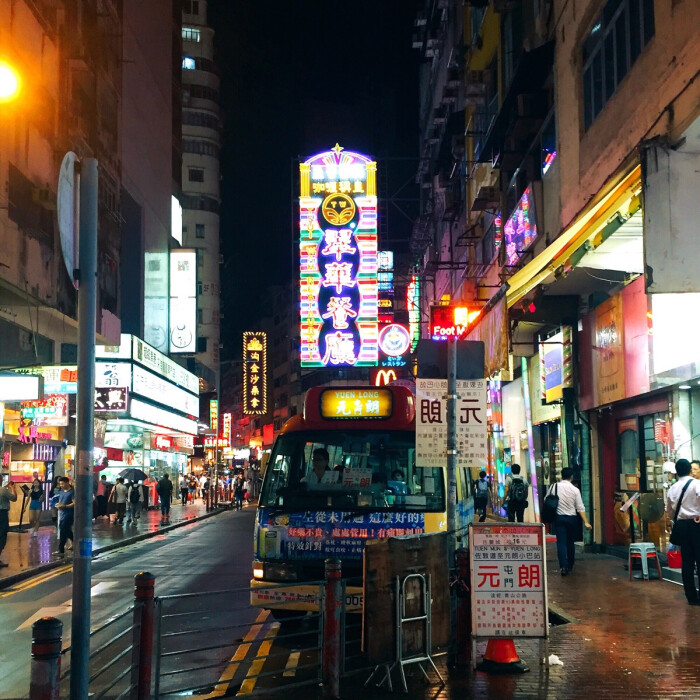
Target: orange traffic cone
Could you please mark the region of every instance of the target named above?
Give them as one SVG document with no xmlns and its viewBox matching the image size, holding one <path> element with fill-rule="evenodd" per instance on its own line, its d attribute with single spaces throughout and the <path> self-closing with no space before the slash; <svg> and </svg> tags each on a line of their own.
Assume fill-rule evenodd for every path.
<svg viewBox="0 0 700 700">
<path fill-rule="evenodd" d="M 477 667 L 478 671 L 494 674 L 524 673 L 530 670 L 519 658 L 512 639 L 491 638 L 488 642 L 486 650 L 482 661 Z"/>
</svg>

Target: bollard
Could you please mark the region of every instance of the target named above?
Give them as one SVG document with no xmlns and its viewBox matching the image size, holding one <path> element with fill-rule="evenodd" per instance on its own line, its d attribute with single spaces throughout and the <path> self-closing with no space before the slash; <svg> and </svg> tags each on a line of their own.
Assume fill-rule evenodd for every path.
<svg viewBox="0 0 700 700">
<path fill-rule="evenodd" d="M 457 599 L 457 612 L 456 647 L 455 666 L 468 666 L 471 662 L 471 604 L 469 587 L 470 579 L 469 550 L 464 548 L 459 548 L 455 553 L 456 573 L 457 577 L 454 585 L 456 589 L 454 593 Z"/>
<path fill-rule="evenodd" d="M 325 579 L 323 603 L 323 630 L 322 671 L 324 694 L 326 698 L 340 698 L 339 690 L 341 655 L 341 614 L 342 596 L 341 563 L 338 558 L 330 558 L 325 560 Z"/>
<path fill-rule="evenodd" d="M 33 622 L 32 629 L 31 662 L 30 675 L 30 700 L 59 700 L 60 660 L 61 660 L 62 630 L 63 625 L 60 620 L 50 617 L 44 617 Z"/>
<path fill-rule="evenodd" d="M 151 573 L 141 572 L 134 577 L 134 610 L 132 634 L 133 635 L 132 646 L 131 700 L 148 700 L 151 696 L 152 661 L 153 651 L 154 599 L 154 590 L 155 578 Z"/>
</svg>

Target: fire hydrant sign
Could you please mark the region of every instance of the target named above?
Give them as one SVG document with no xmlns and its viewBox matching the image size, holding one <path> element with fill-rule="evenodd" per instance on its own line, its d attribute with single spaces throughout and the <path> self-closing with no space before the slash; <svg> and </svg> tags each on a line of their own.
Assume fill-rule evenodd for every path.
<svg viewBox="0 0 700 700">
<path fill-rule="evenodd" d="M 548 636 L 547 592 L 546 581 L 546 562 L 544 542 L 544 526 L 540 524 L 497 525 L 474 523 L 469 527 L 469 547 L 471 566 L 472 637 L 495 637 L 516 638 L 529 637 L 544 638 Z"/>
<path fill-rule="evenodd" d="M 447 379 L 418 379 L 416 381 L 416 466 L 421 467 L 446 467 L 447 428 Z M 458 466 L 485 467 L 488 462 L 487 423 L 487 398 L 486 394 L 487 380 L 483 379 L 457 380 L 457 392 L 458 396 L 456 414 L 457 450 L 457 462 Z"/>
</svg>

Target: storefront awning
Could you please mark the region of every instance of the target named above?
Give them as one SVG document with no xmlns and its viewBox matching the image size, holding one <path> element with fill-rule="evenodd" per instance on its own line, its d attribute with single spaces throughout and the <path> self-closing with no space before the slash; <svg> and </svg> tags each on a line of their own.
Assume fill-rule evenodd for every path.
<svg viewBox="0 0 700 700">
<path fill-rule="evenodd" d="M 607 184 L 579 214 L 558 238 L 508 280 L 507 304 L 510 308 L 565 263 L 570 256 L 588 239 L 595 235 L 607 225 L 611 218 L 617 215 L 621 210 L 626 211 L 633 199 L 637 197 L 641 189 L 641 166 L 637 164 L 632 168 L 622 172 L 616 177 L 611 179 Z"/>
</svg>

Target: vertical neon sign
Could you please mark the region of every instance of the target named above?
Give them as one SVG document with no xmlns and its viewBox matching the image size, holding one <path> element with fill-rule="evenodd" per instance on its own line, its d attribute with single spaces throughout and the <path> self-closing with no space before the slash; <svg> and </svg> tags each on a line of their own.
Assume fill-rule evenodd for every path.
<svg viewBox="0 0 700 700">
<path fill-rule="evenodd" d="M 406 301 L 409 318 L 409 327 L 411 338 L 411 351 L 414 352 L 420 337 L 420 295 L 419 280 L 416 274 L 413 274 L 406 289 Z"/>
<path fill-rule="evenodd" d="M 378 360 L 378 295 L 376 163 L 363 155 L 345 150 L 337 144 L 332 150 L 311 157 L 300 165 L 300 313 L 301 335 L 300 360 L 303 367 L 336 366 L 374 366 Z"/>
<path fill-rule="evenodd" d="M 243 332 L 243 415 L 263 415 L 267 413 L 267 334 L 263 332 Z"/>
</svg>

